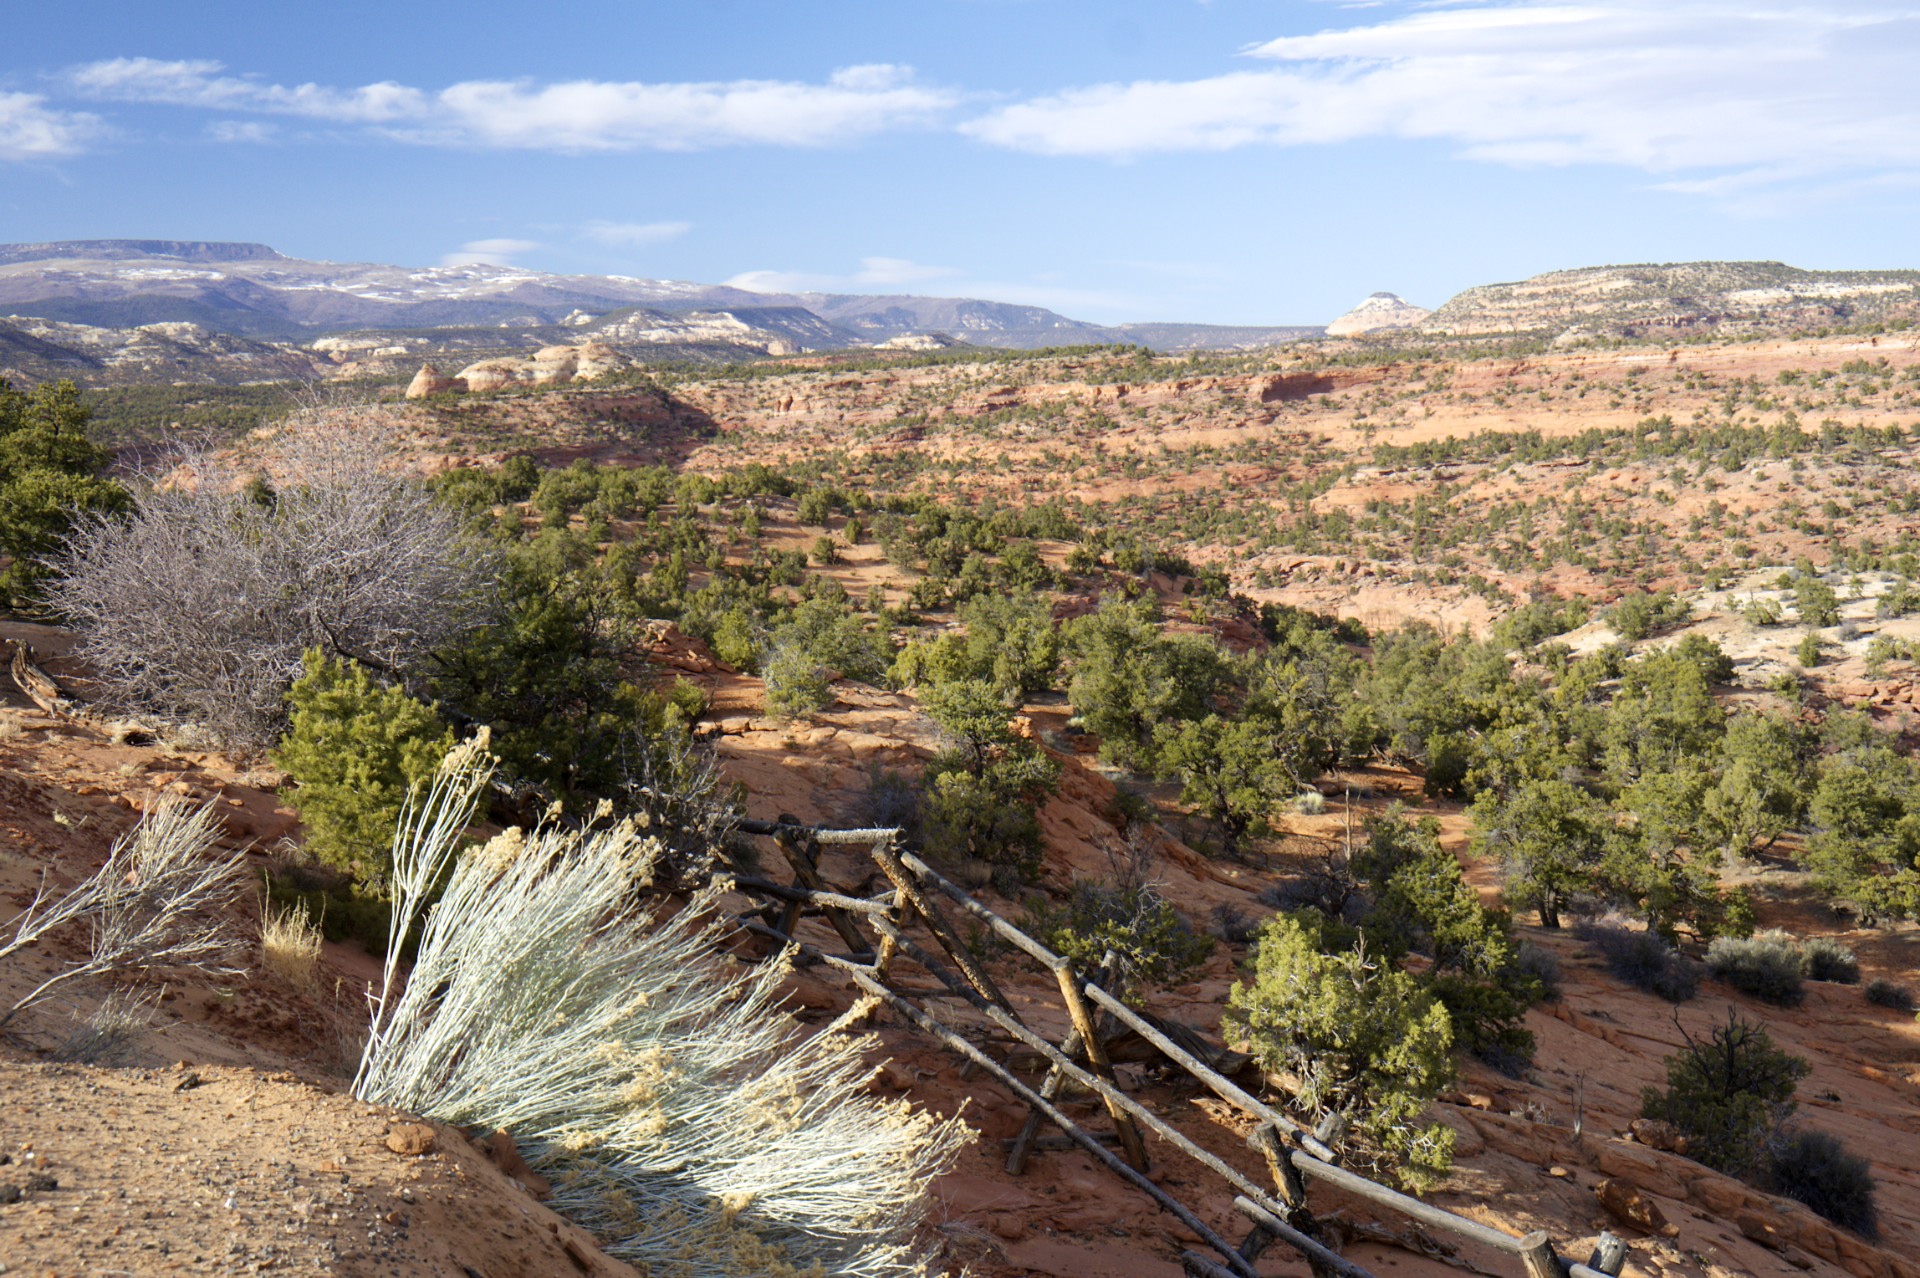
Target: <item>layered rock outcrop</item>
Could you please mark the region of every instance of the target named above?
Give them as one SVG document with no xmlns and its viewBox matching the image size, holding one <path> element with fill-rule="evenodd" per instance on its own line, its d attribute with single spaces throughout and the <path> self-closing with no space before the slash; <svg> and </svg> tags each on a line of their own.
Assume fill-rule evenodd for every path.
<svg viewBox="0 0 1920 1278">
<path fill-rule="evenodd" d="M 552 385 L 591 380 L 632 367 L 633 361 L 610 346 L 595 340 L 575 345 L 560 345 L 541 348 L 526 358 L 505 357 L 482 360 L 467 366 L 451 381 L 464 384 L 464 390 L 478 393 L 502 390 L 515 385 Z M 424 368 L 415 380 L 417 385 L 428 370 Z M 457 385 L 441 389 L 462 389 Z M 410 386 L 408 396 L 416 397 Z"/>
<path fill-rule="evenodd" d="M 1429 310 L 1410 304 L 1392 292 L 1376 292 L 1327 326 L 1327 335 L 1333 337 L 1350 336 L 1375 332 L 1416 328 L 1433 313 Z"/>
<path fill-rule="evenodd" d="M 405 396 L 409 399 L 417 399 L 436 394 L 465 390 L 467 386 L 459 379 L 445 376 L 431 363 L 424 363 L 406 388 Z"/>
</svg>

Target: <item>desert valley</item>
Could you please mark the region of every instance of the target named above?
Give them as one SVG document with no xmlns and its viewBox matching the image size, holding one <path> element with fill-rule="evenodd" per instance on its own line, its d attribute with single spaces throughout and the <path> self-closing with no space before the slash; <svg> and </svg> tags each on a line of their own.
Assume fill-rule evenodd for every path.
<svg viewBox="0 0 1920 1278">
<path fill-rule="evenodd" d="M 97 241 L 0 247 L 0 628 L 0 914 L 0 1268 L 9 1273 L 658 1274 L 1435 1274 L 1920 1274 L 1920 762 L 1920 273 L 1808 273 L 1766 262 L 1591 268 L 1470 290 L 1429 311 L 1381 293 L 1325 327 L 1088 326 L 1036 307 L 564 277 L 485 266 L 420 271 L 298 262 L 256 245 Z"/>
</svg>

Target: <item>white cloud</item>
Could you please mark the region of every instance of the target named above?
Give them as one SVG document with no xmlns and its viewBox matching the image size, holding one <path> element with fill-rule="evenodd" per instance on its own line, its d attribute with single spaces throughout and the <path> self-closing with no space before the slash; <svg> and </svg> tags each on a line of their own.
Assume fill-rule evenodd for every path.
<svg viewBox="0 0 1920 1278">
<path fill-rule="evenodd" d="M 214 142 L 256 144 L 271 142 L 276 139 L 279 133 L 278 126 L 268 122 L 243 120 L 217 120 L 206 126 L 206 136 Z"/>
<path fill-rule="evenodd" d="M 861 258 L 861 269 L 845 275 L 771 270 L 757 270 L 740 273 L 724 281 L 727 285 L 753 292 L 776 293 L 833 292 L 854 293 L 883 290 L 896 292 L 933 281 L 953 278 L 964 274 L 955 268 L 923 264 L 900 258 L 874 256 Z"/>
<path fill-rule="evenodd" d="M 543 247 L 539 242 L 512 238 L 491 238 L 466 242 L 456 251 L 442 256 L 441 266 L 489 265 L 498 266 L 514 266 L 513 257 Z"/>
<path fill-rule="evenodd" d="M 1663 174 L 1710 169 L 1817 172 L 1920 168 L 1920 99 L 1912 91 L 1912 68 L 1920 52 L 1920 12 L 1870 0 L 1598 0 L 1588 3 L 1475 3 L 1276 41 L 1247 50 L 1248 56 L 1277 64 L 1188 81 L 1142 81 L 1077 88 L 999 108 L 960 127 L 986 143 L 1038 153 L 1126 157 L 1155 152 L 1220 151 L 1246 146 L 1328 144 L 1378 137 L 1450 140 L 1472 158 L 1518 165 L 1616 163 Z"/>
<path fill-rule="evenodd" d="M 77 154 L 103 130 L 97 116 L 48 108 L 42 96 L 0 91 L 0 161 L 21 161 Z"/>
<path fill-rule="evenodd" d="M 588 240 L 611 247 L 642 247 L 666 242 L 681 237 L 691 230 L 692 224 L 684 221 L 642 223 L 603 221 L 593 221 L 581 228 L 581 235 Z"/>
<path fill-rule="evenodd" d="M 846 274 L 761 270 L 739 273 L 723 283 L 751 292 L 774 294 L 838 293 L 843 294 L 889 293 L 952 298 L 971 298 L 1054 309 L 1073 314 L 1093 310 L 1112 312 L 1139 308 L 1138 300 L 1111 293 L 1077 289 L 1050 278 L 1022 281 L 1006 281 L 976 278 L 956 268 L 916 263 L 906 259 L 873 256 L 862 258 L 860 269 Z"/>
<path fill-rule="evenodd" d="M 347 89 L 310 84 L 286 86 L 228 74 L 218 61 L 122 58 L 82 65 L 68 74 L 76 91 L 102 99 L 277 114 L 374 127 L 403 140 L 429 144 L 582 152 L 640 149 L 683 150 L 742 144 L 826 146 L 890 129 L 928 126 L 959 101 L 950 90 L 916 84 L 910 68 L 883 63 L 842 68 L 824 84 L 760 80 L 660 83 L 577 80 L 557 83 L 475 80 L 430 90 L 388 82 Z"/>
<path fill-rule="evenodd" d="M 309 83 L 295 86 L 271 85 L 250 77 L 227 76 L 221 63 L 208 60 L 165 61 L 142 57 L 113 59 L 84 65 L 69 73 L 71 82 L 81 93 L 110 100 L 295 115 L 344 123 L 375 124 L 396 123 L 416 118 L 428 107 L 428 97 L 421 90 L 388 81 L 346 90 Z"/>
</svg>

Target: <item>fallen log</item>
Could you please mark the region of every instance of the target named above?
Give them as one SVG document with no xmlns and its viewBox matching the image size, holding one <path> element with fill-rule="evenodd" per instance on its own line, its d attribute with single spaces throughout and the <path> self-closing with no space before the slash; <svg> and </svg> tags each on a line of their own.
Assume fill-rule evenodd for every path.
<svg viewBox="0 0 1920 1278">
<path fill-rule="evenodd" d="M 55 717 L 71 718 L 81 709 L 81 703 L 61 690 L 58 684 L 41 668 L 35 663 L 32 646 L 24 641 L 16 641 L 11 644 L 13 650 L 10 665 L 11 677 L 18 688 L 44 712 Z"/>
</svg>

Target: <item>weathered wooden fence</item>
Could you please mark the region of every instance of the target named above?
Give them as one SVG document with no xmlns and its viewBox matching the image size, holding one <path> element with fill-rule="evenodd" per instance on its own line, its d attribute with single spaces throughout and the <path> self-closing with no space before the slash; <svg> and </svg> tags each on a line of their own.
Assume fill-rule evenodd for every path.
<svg viewBox="0 0 1920 1278">
<path fill-rule="evenodd" d="M 1626 1244 L 1608 1233 L 1584 1264 L 1563 1258 L 1543 1230 L 1518 1238 L 1415 1198 L 1339 1166 L 1337 1120 L 1312 1131 L 1242 1088 L 1216 1066 L 1221 1056 L 1190 1031 L 1129 1007 L 1097 980 L 1009 922 L 901 846 L 901 830 L 889 828 L 829 830 L 786 820 L 742 823 L 743 833 L 771 838 L 794 874 L 790 884 L 756 876 L 734 876 L 738 890 L 763 902 L 739 916 L 745 929 L 829 965 L 857 990 L 860 998 L 835 1027 L 855 1025 L 883 1007 L 991 1075 L 1030 1107 L 1029 1119 L 1008 1153 L 1008 1170 L 1020 1172 L 1044 1121 L 1177 1219 L 1216 1255 L 1183 1251 L 1182 1265 L 1195 1278 L 1256 1278 L 1255 1260 L 1276 1241 L 1300 1253 L 1316 1277 L 1371 1278 L 1367 1270 L 1334 1252 L 1308 1203 L 1310 1185 L 1325 1184 L 1504 1261 L 1524 1278 L 1614 1278 L 1622 1272 Z M 1273 1185 L 1269 1189 L 1197 1143 L 1119 1087 L 1109 1054 L 1110 1045 L 1123 1038 L 1141 1042 L 1256 1123 L 1247 1142 L 1263 1156 Z M 941 899 L 1053 974 L 1072 1029 L 1058 1045 L 1026 1025 L 956 930 Z M 1228 1241 L 1150 1177 L 1144 1130 L 1225 1181 L 1250 1230 L 1238 1244 Z M 928 1014 L 922 1004 L 929 998 L 956 998 L 1050 1067 L 1036 1089 L 973 1039 Z M 870 899 L 831 891 L 818 870 L 818 849 L 834 845 L 862 846 L 891 887 Z M 1055 1100 L 1069 1082 L 1099 1097 L 1112 1121 L 1118 1152 L 1059 1108 Z M 836 954 L 795 936 L 802 919 L 822 917 L 847 947 Z M 939 987 L 910 987 L 895 978 L 894 967 L 903 956 L 925 971 Z M 937 953 L 910 935 L 916 928 L 931 938 Z"/>
</svg>

